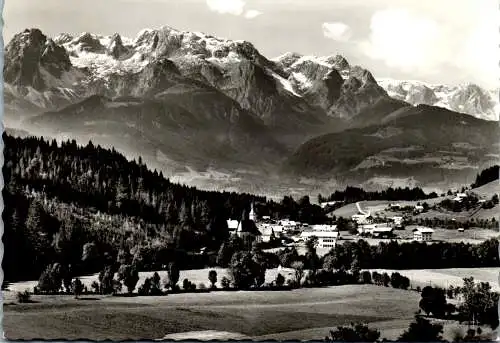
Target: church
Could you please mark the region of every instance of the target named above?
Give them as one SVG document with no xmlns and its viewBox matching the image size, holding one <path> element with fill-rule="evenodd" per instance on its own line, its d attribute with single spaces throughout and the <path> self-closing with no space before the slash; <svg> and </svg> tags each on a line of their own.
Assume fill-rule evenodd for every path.
<svg viewBox="0 0 500 343">
<path fill-rule="evenodd" d="M 257 227 L 256 222 L 256 216 L 254 208 L 254 204 L 252 202 L 251 207 L 249 214 L 245 209 L 243 212 L 240 220 L 227 220 L 229 231 L 241 238 L 247 238 L 249 237 L 253 240 L 260 242 L 262 241 L 262 234 Z"/>
</svg>

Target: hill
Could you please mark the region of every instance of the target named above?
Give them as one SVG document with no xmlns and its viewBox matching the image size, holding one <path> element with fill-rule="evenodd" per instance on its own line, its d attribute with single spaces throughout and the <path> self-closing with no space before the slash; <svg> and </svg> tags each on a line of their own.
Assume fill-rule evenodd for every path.
<svg viewBox="0 0 500 343">
<path fill-rule="evenodd" d="M 381 123 L 367 127 L 351 129 L 314 138 L 300 146 L 284 165 L 283 169 L 301 175 L 312 175 L 321 176 L 337 175 L 348 183 L 353 184 L 374 177 L 406 177 L 410 175 L 425 185 L 441 182 L 447 179 L 448 183 L 468 184 L 478 168 L 484 168 L 496 163 L 498 146 L 499 127 L 488 122 L 465 115 L 461 115 L 441 108 L 420 105 L 415 107 L 404 107 L 384 117 Z"/>
<path fill-rule="evenodd" d="M 203 267 L 214 264 L 220 246 L 228 237 L 229 233 L 226 220 L 230 218 L 240 219 L 252 202 L 260 215 L 280 216 L 311 223 L 322 223 L 327 220 L 320 207 L 310 203 L 306 197 L 297 202 L 289 197 L 278 203 L 259 196 L 244 193 L 205 191 L 172 182 L 156 170 L 149 169 L 141 159 L 129 160 L 114 150 L 105 149 L 91 142 L 85 146 L 78 146 L 76 141 L 66 141 L 59 144 L 54 140 L 50 142 L 35 137 L 17 138 L 4 134 L 4 162 L 3 172 L 5 183 L 3 194 L 5 207 L 3 212 L 5 249 L 3 267 L 5 280 L 37 279 L 48 264 L 58 262 L 64 265 L 72 265 L 74 276 L 101 270 L 102 266 L 109 258 L 115 259 L 119 251 L 127 247 L 142 260 L 144 270 L 159 268 L 173 259 L 179 262 L 181 268 Z"/>
</svg>

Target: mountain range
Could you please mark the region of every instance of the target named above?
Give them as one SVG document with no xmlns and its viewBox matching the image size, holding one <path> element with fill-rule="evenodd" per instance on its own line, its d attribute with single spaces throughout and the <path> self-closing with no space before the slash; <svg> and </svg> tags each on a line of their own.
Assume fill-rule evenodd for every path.
<svg viewBox="0 0 500 343">
<path fill-rule="evenodd" d="M 5 48 L 5 127 L 60 139 L 75 139 L 83 144 L 90 139 L 95 143 L 116 148 L 132 158 L 140 155 L 151 166 L 174 178 L 202 187 L 233 189 L 263 193 L 297 192 L 349 183 L 376 183 L 380 180 L 400 178 L 407 183 L 409 174 L 418 183 L 432 185 L 469 182 L 479 169 L 498 161 L 498 101 L 492 92 L 473 85 L 455 87 L 430 85 L 419 82 L 376 79 L 368 70 L 352 65 L 341 55 L 318 57 L 289 53 L 273 59 L 266 58 L 250 42 L 228 40 L 197 32 L 182 32 L 166 26 L 155 30 L 143 29 L 133 40 L 116 34 L 108 36 L 85 33 L 78 35 L 62 34 L 51 39 L 37 29 L 28 29 L 15 35 Z"/>
</svg>

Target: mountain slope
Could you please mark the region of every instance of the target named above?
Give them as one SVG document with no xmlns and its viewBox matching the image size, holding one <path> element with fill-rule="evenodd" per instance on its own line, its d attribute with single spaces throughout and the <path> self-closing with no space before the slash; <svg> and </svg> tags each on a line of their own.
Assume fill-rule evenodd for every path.
<svg viewBox="0 0 500 343">
<path fill-rule="evenodd" d="M 379 124 L 361 128 L 356 128 L 315 138 L 302 145 L 287 161 L 284 169 L 300 175 L 311 175 L 322 176 L 335 175 L 347 182 L 363 182 L 376 177 L 413 177 L 424 183 L 438 183 L 444 181 L 463 183 L 473 178 L 478 169 L 498 162 L 498 137 L 500 133 L 498 125 L 492 125 L 490 121 L 485 121 L 437 107 L 420 105 L 415 107 L 404 107 L 383 118 Z"/>
<path fill-rule="evenodd" d="M 55 129 L 44 133 L 54 136 L 65 134 L 108 145 L 128 151 L 135 155 L 141 155 L 148 161 L 155 161 L 174 162 L 178 166 L 188 166 L 202 169 L 213 163 L 221 168 L 230 168 L 239 164 L 243 166 L 258 161 L 264 165 L 275 160 L 277 156 L 286 154 L 285 148 L 275 140 L 264 125 L 238 106 L 233 100 L 218 93 L 202 88 L 180 93 L 171 91 L 159 94 L 153 99 L 127 98 L 117 98 L 113 100 L 97 95 L 58 111 L 48 112 L 32 118 L 29 122 L 42 131 L 49 126 Z M 212 111 L 205 111 L 199 106 L 207 103 L 202 100 L 207 97 L 214 100 Z"/>
</svg>

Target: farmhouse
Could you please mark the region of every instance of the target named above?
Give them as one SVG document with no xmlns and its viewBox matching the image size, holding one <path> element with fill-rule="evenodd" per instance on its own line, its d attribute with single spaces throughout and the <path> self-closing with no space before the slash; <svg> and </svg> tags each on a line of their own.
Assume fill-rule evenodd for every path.
<svg viewBox="0 0 500 343">
<path fill-rule="evenodd" d="M 462 202 L 463 199 L 468 197 L 466 193 L 457 193 L 455 197 L 455 198 L 452 199 L 453 201 L 458 202 Z"/>
<path fill-rule="evenodd" d="M 415 211 L 418 212 L 422 212 L 424 211 L 424 207 L 421 205 L 415 205 Z"/>
<path fill-rule="evenodd" d="M 294 221 L 291 221 L 287 219 L 284 219 L 279 221 L 279 225 L 281 225 L 286 229 L 295 229 L 298 225 L 298 223 Z"/>
<path fill-rule="evenodd" d="M 379 238 L 385 237 L 389 237 L 393 236 L 393 229 L 390 225 L 386 224 L 366 224 L 368 225 L 363 225 L 357 229 L 360 234 L 366 234 Z"/>
<path fill-rule="evenodd" d="M 403 217 L 399 216 L 395 216 L 391 218 L 395 225 L 399 227 L 400 226 L 401 226 L 403 221 Z"/>
<path fill-rule="evenodd" d="M 338 231 L 303 231 L 300 236 L 304 241 L 310 238 L 311 237 L 316 237 L 318 240 L 318 248 L 331 248 L 335 247 L 335 245 L 340 235 Z"/>
<path fill-rule="evenodd" d="M 388 207 L 389 209 L 396 210 L 400 210 L 402 206 L 398 203 L 394 204 L 389 204 Z"/>
<path fill-rule="evenodd" d="M 281 235 L 275 233 L 275 232 L 271 226 L 269 226 L 259 230 L 262 234 L 261 238 L 262 242 L 270 242 L 273 238 L 277 238 Z"/>
<path fill-rule="evenodd" d="M 327 207 L 328 206 L 332 206 L 336 204 L 338 202 L 334 201 L 330 201 L 326 202 L 321 202 L 320 205 L 322 209 L 323 207 L 323 209 Z"/>
<path fill-rule="evenodd" d="M 419 227 L 415 229 L 413 229 L 413 239 L 416 241 L 431 241 L 432 239 L 432 235 L 434 232 L 434 230 L 430 228 L 424 227 Z"/>
<path fill-rule="evenodd" d="M 366 214 L 356 214 L 352 216 L 351 219 L 358 224 L 367 224 L 370 222 L 369 218 L 370 216 Z"/>
</svg>

